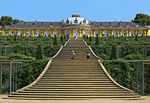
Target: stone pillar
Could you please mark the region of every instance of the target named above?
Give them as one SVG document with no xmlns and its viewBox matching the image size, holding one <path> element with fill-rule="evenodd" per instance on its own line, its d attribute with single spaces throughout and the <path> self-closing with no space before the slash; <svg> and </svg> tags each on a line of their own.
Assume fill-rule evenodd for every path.
<svg viewBox="0 0 150 103">
<path fill-rule="evenodd" d="M 113 31 L 111 30 L 109 30 L 109 36 L 112 37 L 113 37 Z"/>
<path fill-rule="evenodd" d="M 40 30 L 40 36 L 44 37 L 42 36 L 44 36 L 44 31 L 42 30 Z"/>
<path fill-rule="evenodd" d="M 147 36 L 147 31 L 146 30 L 142 31 L 144 32 L 144 36 Z"/>
<path fill-rule="evenodd" d="M 102 36 L 101 30 L 99 30 L 99 37 L 101 37 L 101 34 Z"/>
<path fill-rule="evenodd" d="M 79 29 L 78 32 L 78 37 L 81 37 L 81 29 Z"/>
<path fill-rule="evenodd" d="M 128 29 L 127 32 L 126 36 L 129 37 L 129 35 L 130 31 Z"/>
<path fill-rule="evenodd" d="M 31 37 L 35 37 L 35 30 L 31 30 Z"/>
<path fill-rule="evenodd" d="M 118 37 L 122 36 L 121 35 L 121 30 L 118 30 L 117 33 L 118 33 Z"/>
<path fill-rule="evenodd" d="M 147 36 L 150 36 L 150 28 L 147 33 Z"/>
<path fill-rule="evenodd" d="M 52 33 L 53 35 L 53 30 L 50 30 L 49 32 L 49 36 L 52 37 L 53 37 Z"/>
<path fill-rule="evenodd" d="M 69 37 L 73 37 L 73 29 L 71 30 L 70 28 L 70 33 Z"/>
</svg>

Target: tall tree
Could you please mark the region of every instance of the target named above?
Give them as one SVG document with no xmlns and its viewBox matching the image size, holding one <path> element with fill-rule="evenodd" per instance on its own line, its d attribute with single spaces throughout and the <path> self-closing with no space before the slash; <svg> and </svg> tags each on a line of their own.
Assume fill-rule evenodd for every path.
<svg viewBox="0 0 150 103">
<path fill-rule="evenodd" d="M 99 45 L 99 37 L 100 36 L 96 35 L 95 40 L 95 45 Z"/>
<path fill-rule="evenodd" d="M 42 46 L 40 45 L 38 45 L 36 51 L 36 59 L 43 59 L 43 53 Z"/>
<path fill-rule="evenodd" d="M 140 25 L 146 26 L 144 25 L 150 25 L 150 16 L 146 14 L 142 13 L 140 13 L 135 15 L 137 16 L 133 19 L 135 20 L 131 20 L 134 22 Z"/>
<path fill-rule="evenodd" d="M 117 45 L 112 45 L 110 57 L 110 59 L 117 59 Z"/>
<path fill-rule="evenodd" d="M 57 45 L 58 44 L 57 41 L 57 37 L 58 36 L 54 35 L 53 45 Z"/>
<path fill-rule="evenodd" d="M 0 19 L 0 26 L 5 27 L 7 25 L 15 24 L 19 22 L 22 22 L 22 20 L 16 19 L 11 18 L 13 17 L 7 16 L 2 16 Z"/>
</svg>

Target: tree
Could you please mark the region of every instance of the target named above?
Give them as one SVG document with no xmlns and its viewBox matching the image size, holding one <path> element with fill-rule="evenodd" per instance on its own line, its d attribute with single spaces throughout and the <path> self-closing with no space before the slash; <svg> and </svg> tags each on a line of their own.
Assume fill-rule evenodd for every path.
<svg viewBox="0 0 150 103">
<path fill-rule="evenodd" d="M 15 24 L 17 24 L 19 22 L 23 22 L 23 20 L 15 19 L 14 18 L 12 23 Z"/>
<path fill-rule="evenodd" d="M 110 58 L 111 59 L 117 59 L 117 45 L 112 45 L 111 53 Z"/>
<path fill-rule="evenodd" d="M 135 20 L 131 20 L 134 22 L 138 24 L 143 26 L 148 25 L 150 25 L 150 16 L 146 14 L 142 13 L 136 14 L 136 17 L 133 19 Z"/>
<path fill-rule="evenodd" d="M 0 20 L 1 24 L 1 26 L 10 25 L 11 25 L 13 20 L 12 17 L 8 16 L 2 16 Z"/>
<path fill-rule="evenodd" d="M 99 45 L 99 39 L 98 35 L 96 35 L 95 40 L 95 45 Z"/>
<path fill-rule="evenodd" d="M 37 46 L 36 55 L 36 59 L 43 59 L 43 53 L 41 45 L 39 45 Z"/>
<path fill-rule="evenodd" d="M 90 41 L 92 41 L 92 37 L 90 35 L 89 40 Z"/>
<path fill-rule="evenodd" d="M 63 42 L 63 36 L 61 34 L 60 41 Z"/>
<path fill-rule="evenodd" d="M 55 34 L 54 37 L 53 45 L 57 45 L 57 36 Z"/>
<path fill-rule="evenodd" d="M 22 22 L 22 20 L 16 19 L 11 18 L 13 17 L 7 16 L 2 16 L 0 19 L 0 26 L 5 27 L 5 25 L 9 25 L 19 23 L 17 22 Z"/>
<path fill-rule="evenodd" d="M 135 37 L 135 41 L 138 41 L 138 35 L 136 33 Z"/>
</svg>

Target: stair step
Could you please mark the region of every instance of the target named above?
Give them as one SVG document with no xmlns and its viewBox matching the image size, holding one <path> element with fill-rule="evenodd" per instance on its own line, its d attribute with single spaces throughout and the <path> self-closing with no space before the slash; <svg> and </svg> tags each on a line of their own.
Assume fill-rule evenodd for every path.
<svg viewBox="0 0 150 103">
<path fill-rule="evenodd" d="M 120 88 L 107 88 L 107 89 L 100 87 L 94 88 L 96 87 L 52 87 L 46 88 L 38 87 L 40 88 L 36 87 L 30 87 L 26 89 L 25 88 L 25 92 L 26 90 L 39 91 L 51 91 L 56 90 L 65 91 L 69 90 L 67 91 L 72 90 L 86 90 L 84 89 L 88 90 L 91 89 L 89 90 L 94 89 L 101 91 L 107 91 L 105 92 L 109 91 L 107 92 L 112 91 L 120 92 L 125 91 L 124 89 Z"/>
<path fill-rule="evenodd" d="M 106 93 L 105 92 L 107 93 L 118 92 L 116 93 L 120 92 L 125 93 L 123 92 L 128 93 L 132 93 L 130 92 L 126 90 L 126 91 L 122 89 L 114 89 L 104 90 L 95 88 L 89 89 L 90 88 L 86 89 L 80 89 L 82 88 L 74 89 L 64 89 L 58 88 L 60 89 L 56 88 L 51 88 L 53 89 L 27 89 L 24 91 L 19 91 L 22 92 L 57 92 L 55 91 L 62 92 L 78 92 L 82 91 L 86 92 L 90 92 L 94 91 L 95 92 L 99 92 L 104 93 L 102 92 Z"/>
<path fill-rule="evenodd" d="M 70 78 L 53 78 L 49 79 L 50 81 L 51 82 L 82 82 L 80 83 L 85 82 L 89 82 L 90 80 L 91 84 L 93 82 L 106 83 L 112 83 L 112 81 L 111 80 L 107 81 L 102 81 L 98 79 L 82 79 L 78 78 L 74 79 Z M 43 82 L 49 82 L 44 80 L 45 81 L 42 80 L 37 81 L 42 83 Z"/>
<path fill-rule="evenodd" d="M 45 89 L 55 88 L 53 87 L 58 88 L 94 88 L 107 89 L 111 89 L 109 88 L 113 89 L 117 89 L 120 87 L 114 86 L 107 86 L 93 85 L 56 85 L 42 86 L 35 85 L 31 88 Z"/>
<path fill-rule="evenodd" d="M 104 75 L 102 74 L 68 74 L 70 73 L 66 74 L 61 74 L 63 73 L 59 74 L 61 73 L 57 74 L 50 74 L 52 73 L 48 74 L 47 72 L 47 76 L 45 73 L 46 76 L 42 77 L 44 78 L 48 77 L 49 78 L 55 76 L 60 77 L 64 76 L 62 77 L 69 77 L 67 76 L 74 77 L 78 76 L 89 77 L 90 76 L 102 78 L 107 78 L 109 77 L 104 77 Z"/>
<path fill-rule="evenodd" d="M 29 95 L 33 96 L 34 95 L 39 96 L 37 95 L 42 96 L 134 96 L 134 94 L 132 93 L 18 93 L 16 94 L 12 94 L 17 96 L 18 94 L 18 96 L 23 95 L 28 95 L 29 97 Z"/>
</svg>

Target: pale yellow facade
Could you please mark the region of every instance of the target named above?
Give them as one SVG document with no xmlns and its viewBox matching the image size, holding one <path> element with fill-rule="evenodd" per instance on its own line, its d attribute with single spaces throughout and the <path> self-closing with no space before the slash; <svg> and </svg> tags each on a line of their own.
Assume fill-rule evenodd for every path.
<svg viewBox="0 0 150 103">
<path fill-rule="evenodd" d="M 90 29 L 86 30 L 85 28 L 85 31 L 82 27 L 82 29 L 74 28 L 72 29 L 65 29 L 61 30 L 57 29 L 49 29 L 51 30 L 45 29 L 29 29 L 31 30 L 27 29 L 1 29 L 0 31 L 0 35 L 3 36 L 7 36 L 16 34 L 19 35 L 24 36 L 28 36 L 30 35 L 32 37 L 39 36 L 39 35 L 43 36 L 47 36 L 54 37 L 54 35 L 60 36 L 63 35 L 67 35 L 68 33 L 69 37 L 79 36 L 77 37 L 83 37 L 83 35 L 86 35 L 94 37 L 97 35 L 101 36 L 99 37 L 114 36 L 118 37 L 122 36 L 126 36 L 128 37 L 136 35 L 143 36 L 150 36 L 150 29 L 142 30 L 135 29 L 131 30 L 133 29 L 128 30 L 124 30 L 118 29 L 120 30 L 114 29 Z"/>
</svg>

